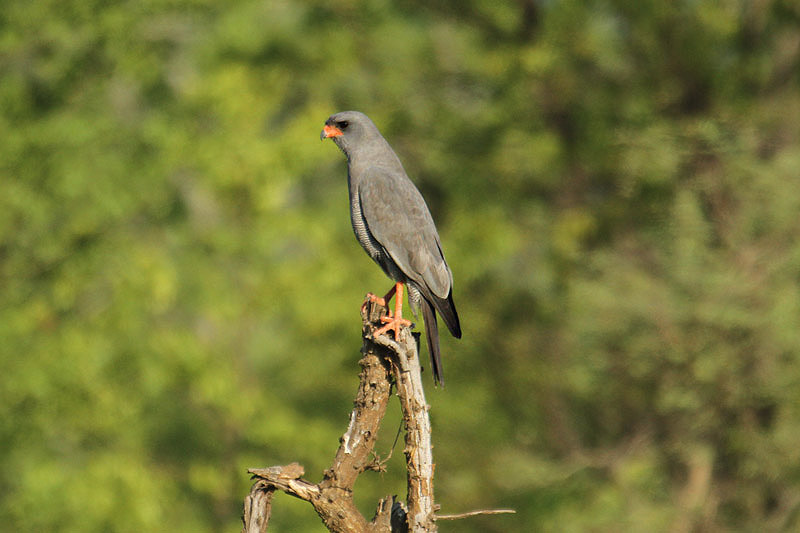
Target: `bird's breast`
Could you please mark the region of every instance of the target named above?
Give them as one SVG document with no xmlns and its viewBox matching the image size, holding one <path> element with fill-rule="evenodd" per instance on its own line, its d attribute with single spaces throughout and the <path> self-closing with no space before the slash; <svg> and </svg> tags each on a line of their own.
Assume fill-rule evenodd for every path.
<svg viewBox="0 0 800 533">
<path fill-rule="evenodd" d="M 363 214 L 357 187 L 353 186 L 352 182 L 349 180 L 349 186 L 351 222 L 354 233 L 359 243 L 366 252 L 383 270 L 390 278 L 401 281 L 405 278 L 399 270 L 394 262 L 388 254 L 383 246 L 377 241 L 369 230 L 369 226 Z"/>
</svg>

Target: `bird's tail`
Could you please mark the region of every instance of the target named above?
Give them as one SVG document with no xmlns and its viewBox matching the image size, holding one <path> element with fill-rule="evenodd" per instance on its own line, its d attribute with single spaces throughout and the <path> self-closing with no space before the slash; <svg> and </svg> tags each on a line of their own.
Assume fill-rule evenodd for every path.
<svg viewBox="0 0 800 533">
<path fill-rule="evenodd" d="M 459 319 L 452 296 L 452 289 L 451 291 L 446 299 L 444 299 L 433 296 L 435 308 L 436 308 L 452 335 L 456 338 L 461 338 L 461 331 Z"/>
<path fill-rule="evenodd" d="M 435 309 L 432 303 L 426 298 L 421 298 L 421 304 L 428 348 L 431 360 L 434 382 L 443 386 L 444 384 L 438 333 L 438 326 Z"/>
</svg>

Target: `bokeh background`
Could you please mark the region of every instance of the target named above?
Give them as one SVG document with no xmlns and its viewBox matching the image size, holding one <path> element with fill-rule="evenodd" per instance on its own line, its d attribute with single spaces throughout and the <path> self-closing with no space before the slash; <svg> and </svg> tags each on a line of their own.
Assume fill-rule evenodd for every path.
<svg viewBox="0 0 800 533">
<path fill-rule="evenodd" d="M 795 0 L 412 1 L 362 0 L 156 0 L 129 2 L 78 0 L 5 0 L 0 11 L 0 531 L 119 532 L 238 532 L 241 503 L 250 485 L 245 469 L 299 461 L 314 482 L 329 464 L 344 429 L 357 383 L 362 296 L 388 289 L 390 283 L 357 245 L 349 225 L 344 156 L 318 136 L 325 119 L 336 110 L 359 109 L 371 116 L 395 148 L 432 208 L 452 270 L 465 338 L 443 337 L 446 389 L 428 388 L 434 431 L 437 498 L 444 514 L 490 507 L 514 507 L 519 514 L 440 523 L 441 531 L 655 532 L 796 531 L 800 524 L 800 6 Z M 385 494 L 405 495 L 402 452 L 397 448 L 385 474 L 364 474 L 355 488 L 365 516 Z M 324 531 L 311 506 L 280 494 L 274 503 L 274 531 Z M 400 422 L 396 404 L 385 423 L 378 450 L 387 455 Z"/>
</svg>

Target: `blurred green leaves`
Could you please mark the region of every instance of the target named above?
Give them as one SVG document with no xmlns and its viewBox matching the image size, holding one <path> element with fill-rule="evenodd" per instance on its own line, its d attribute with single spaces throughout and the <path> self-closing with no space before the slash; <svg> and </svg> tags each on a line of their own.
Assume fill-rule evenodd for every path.
<svg viewBox="0 0 800 533">
<path fill-rule="evenodd" d="M 370 114 L 396 149 L 433 210 L 452 269 L 465 339 L 442 341 L 449 387 L 429 392 L 435 431 L 438 498 L 445 512 L 515 506 L 519 514 L 440 524 L 443 531 L 650 531 L 793 530 L 797 525 L 798 369 L 800 157 L 800 13 L 794 3 L 592 2 L 334 2 L 156 0 L 148 2 L 6 2 L 0 15 L 0 505 L 1 531 L 229 531 L 237 528 L 248 468 L 300 460 L 312 480 L 327 466 L 346 422 L 356 377 L 359 341 L 357 310 L 364 292 L 387 290 L 388 281 L 360 250 L 349 228 L 344 160 L 333 146 L 318 142 L 320 125 L 335 110 L 358 109 Z M 358 500 L 369 516 L 378 497 L 405 492 L 399 453 L 385 474 L 360 480 Z M 273 509 L 275 530 L 320 531 L 322 526 L 308 507 L 281 498 Z M 387 450 L 395 433 L 389 422 L 379 443 Z"/>
</svg>

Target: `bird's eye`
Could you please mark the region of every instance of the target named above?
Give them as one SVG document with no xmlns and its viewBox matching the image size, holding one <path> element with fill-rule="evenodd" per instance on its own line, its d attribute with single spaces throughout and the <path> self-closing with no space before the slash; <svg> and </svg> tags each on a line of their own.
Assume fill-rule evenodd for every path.
<svg viewBox="0 0 800 533">
<path fill-rule="evenodd" d="M 341 121 L 337 123 L 337 125 L 338 127 L 343 130 L 347 128 L 349 126 L 349 122 L 345 121 Z"/>
</svg>

